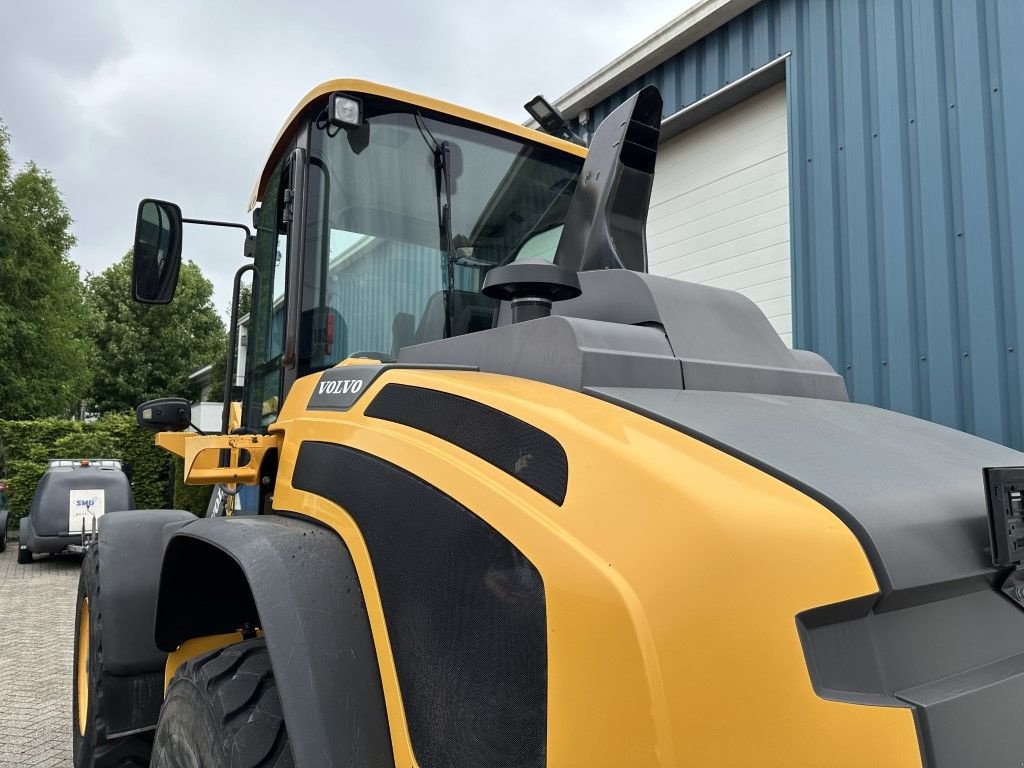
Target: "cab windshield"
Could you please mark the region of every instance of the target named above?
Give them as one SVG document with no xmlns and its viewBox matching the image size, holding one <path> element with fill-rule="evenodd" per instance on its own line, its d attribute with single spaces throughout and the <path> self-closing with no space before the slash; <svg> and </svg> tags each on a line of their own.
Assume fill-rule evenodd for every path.
<svg viewBox="0 0 1024 768">
<path fill-rule="evenodd" d="M 492 327 L 497 303 L 479 293 L 485 275 L 490 268 L 524 257 L 552 260 L 583 158 L 503 135 L 432 112 L 378 98 L 363 97 L 363 123 L 357 128 L 338 128 L 319 118 L 312 129 L 306 218 L 300 337 L 299 375 L 328 367 L 349 356 L 368 355 L 385 361 L 395 358 L 402 347 Z"/>
</svg>

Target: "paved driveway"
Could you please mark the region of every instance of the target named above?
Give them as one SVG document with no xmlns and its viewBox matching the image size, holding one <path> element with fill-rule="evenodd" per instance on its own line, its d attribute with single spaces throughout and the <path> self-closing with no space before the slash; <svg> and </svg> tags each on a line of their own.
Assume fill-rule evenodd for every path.
<svg viewBox="0 0 1024 768">
<path fill-rule="evenodd" d="M 69 768 L 71 764 L 71 718 L 73 629 L 80 557 L 42 558 L 29 565 L 16 564 L 17 544 L 14 540 L 0 556 L 0 768 Z"/>
</svg>

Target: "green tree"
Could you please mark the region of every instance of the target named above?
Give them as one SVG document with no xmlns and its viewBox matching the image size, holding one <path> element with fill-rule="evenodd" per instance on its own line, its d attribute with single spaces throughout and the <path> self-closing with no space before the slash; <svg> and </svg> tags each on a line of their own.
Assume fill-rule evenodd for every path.
<svg viewBox="0 0 1024 768">
<path fill-rule="evenodd" d="M 90 344 L 84 330 L 83 293 L 77 266 L 67 256 L 75 241 L 70 231 L 72 219 L 52 177 L 32 162 L 13 174 L 7 128 L 0 122 L 0 418 L 21 419 L 75 413 L 79 399 L 87 393 L 89 375 L 88 360 Z"/>
<path fill-rule="evenodd" d="M 239 299 L 239 306 L 238 317 L 241 318 L 250 313 L 252 301 L 252 288 L 251 284 L 244 284 L 240 286 Z"/>
<path fill-rule="evenodd" d="M 174 300 L 167 305 L 144 305 L 131 300 L 131 257 L 130 253 L 98 275 L 89 275 L 86 280 L 86 296 L 94 320 L 93 335 L 96 350 L 92 394 L 93 406 L 102 412 L 130 409 L 147 400 L 165 396 L 197 397 L 199 393 L 188 379 L 189 374 L 223 356 L 226 343 L 225 328 L 212 302 L 213 286 L 193 262 L 183 262 Z"/>
<path fill-rule="evenodd" d="M 239 295 L 239 301 L 238 318 L 242 318 L 250 312 L 252 296 L 251 284 L 243 282 L 240 286 Z M 230 303 L 227 307 L 227 315 L 230 319 L 231 313 L 231 308 Z"/>
</svg>

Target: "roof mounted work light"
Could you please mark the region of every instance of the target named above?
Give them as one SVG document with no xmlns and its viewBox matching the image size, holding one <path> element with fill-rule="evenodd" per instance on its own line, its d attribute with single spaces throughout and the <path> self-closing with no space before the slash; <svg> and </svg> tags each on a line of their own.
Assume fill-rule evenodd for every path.
<svg viewBox="0 0 1024 768">
<path fill-rule="evenodd" d="M 559 111 L 545 99 L 543 95 L 539 94 L 523 105 L 525 110 L 535 119 L 543 132 L 586 146 L 584 141 L 573 131 L 569 123 Z"/>
<path fill-rule="evenodd" d="M 362 122 L 362 104 L 360 99 L 344 93 L 336 92 L 330 95 L 328 111 L 328 119 L 331 124 L 346 128 L 355 128 L 360 126 Z"/>
</svg>

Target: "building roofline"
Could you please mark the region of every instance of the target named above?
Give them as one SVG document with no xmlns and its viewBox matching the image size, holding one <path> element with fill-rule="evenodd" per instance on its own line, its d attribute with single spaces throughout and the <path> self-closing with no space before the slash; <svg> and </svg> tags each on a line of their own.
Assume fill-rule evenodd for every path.
<svg viewBox="0 0 1024 768">
<path fill-rule="evenodd" d="M 209 364 L 193 372 L 188 376 L 189 380 L 195 380 L 200 378 L 207 374 L 211 373 L 213 369 L 213 364 Z"/>
<path fill-rule="evenodd" d="M 574 118 L 583 110 L 592 107 L 713 31 L 727 23 L 761 1 L 759 0 L 698 0 L 690 8 L 632 48 L 584 80 L 557 99 L 556 106 L 568 118 Z"/>
</svg>

